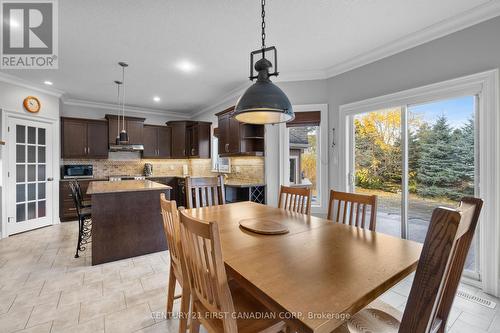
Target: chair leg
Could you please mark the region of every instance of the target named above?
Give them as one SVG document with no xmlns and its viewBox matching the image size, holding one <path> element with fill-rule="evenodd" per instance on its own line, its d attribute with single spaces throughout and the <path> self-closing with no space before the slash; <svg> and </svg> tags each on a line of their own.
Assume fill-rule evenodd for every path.
<svg viewBox="0 0 500 333">
<path fill-rule="evenodd" d="M 76 251 L 74 258 L 79 258 L 79 251 L 82 237 L 82 233 L 83 223 L 82 219 L 79 216 L 79 223 L 78 238 L 77 242 Z"/>
<path fill-rule="evenodd" d="M 183 286 L 182 291 L 182 295 L 180 309 L 179 333 L 187 333 L 190 302 L 190 290 L 188 286 Z"/>
<path fill-rule="evenodd" d="M 172 266 L 170 266 L 169 278 L 168 287 L 167 299 L 166 308 L 166 314 L 167 318 L 172 317 L 173 303 L 175 296 L 176 279 L 175 276 Z"/>
</svg>

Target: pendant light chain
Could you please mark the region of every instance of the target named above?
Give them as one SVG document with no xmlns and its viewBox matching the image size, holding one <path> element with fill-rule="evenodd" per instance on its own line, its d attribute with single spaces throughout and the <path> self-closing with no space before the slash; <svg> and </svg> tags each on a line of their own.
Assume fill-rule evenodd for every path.
<svg viewBox="0 0 500 333">
<path fill-rule="evenodd" d="M 125 131 L 125 121 L 124 117 L 125 99 L 125 66 L 122 66 L 122 80 L 123 88 L 122 105 L 122 131 Z"/>
<path fill-rule="evenodd" d="M 261 3 L 261 19 L 262 17 L 261 29 L 262 47 L 263 55 L 264 57 L 264 49 L 266 48 L 265 43 L 266 34 L 265 31 L 266 26 L 265 19 L 265 0 L 262 0 Z"/>
<path fill-rule="evenodd" d="M 120 97 L 120 85 L 119 81 L 115 81 L 115 82 L 117 85 L 117 99 L 118 111 L 119 113 Z M 120 117 L 118 112 L 117 130 L 117 135 L 119 138 L 120 128 Z"/>
</svg>

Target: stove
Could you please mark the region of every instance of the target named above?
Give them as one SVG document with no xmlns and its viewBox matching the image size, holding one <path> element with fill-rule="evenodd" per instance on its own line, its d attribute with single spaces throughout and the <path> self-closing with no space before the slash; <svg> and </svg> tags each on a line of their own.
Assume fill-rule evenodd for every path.
<svg viewBox="0 0 500 333">
<path fill-rule="evenodd" d="M 114 176 L 109 176 L 108 180 L 110 181 L 114 181 L 131 180 L 144 180 L 146 179 L 145 176 L 141 175 L 112 175 Z"/>
</svg>

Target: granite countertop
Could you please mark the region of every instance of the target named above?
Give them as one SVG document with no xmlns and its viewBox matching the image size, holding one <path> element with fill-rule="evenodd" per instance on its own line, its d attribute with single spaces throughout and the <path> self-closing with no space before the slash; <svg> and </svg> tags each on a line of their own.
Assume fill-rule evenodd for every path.
<svg viewBox="0 0 500 333">
<path fill-rule="evenodd" d="M 75 177 L 77 178 L 61 178 L 60 181 L 65 182 L 67 182 L 77 180 L 78 182 L 87 181 L 106 181 L 109 179 L 101 177 L 97 178 L 79 177 Z"/>
<path fill-rule="evenodd" d="M 170 190 L 172 187 L 165 185 L 161 184 L 148 180 L 124 180 L 122 181 L 117 181 L 113 182 L 107 181 L 92 181 L 89 185 L 87 192 L 89 195 L 109 193 L 130 192 L 144 191 L 159 190 Z"/>
</svg>

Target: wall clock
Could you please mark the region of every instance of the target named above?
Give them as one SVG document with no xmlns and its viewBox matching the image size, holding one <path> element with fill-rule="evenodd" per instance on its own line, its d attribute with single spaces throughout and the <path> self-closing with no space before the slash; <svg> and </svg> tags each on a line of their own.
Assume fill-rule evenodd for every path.
<svg viewBox="0 0 500 333">
<path fill-rule="evenodd" d="M 36 113 L 40 111 L 41 105 L 39 99 L 33 96 L 29 96 L 24 99 L 23 104 L 24 108 L 29 112 Z"/>
</svg>

